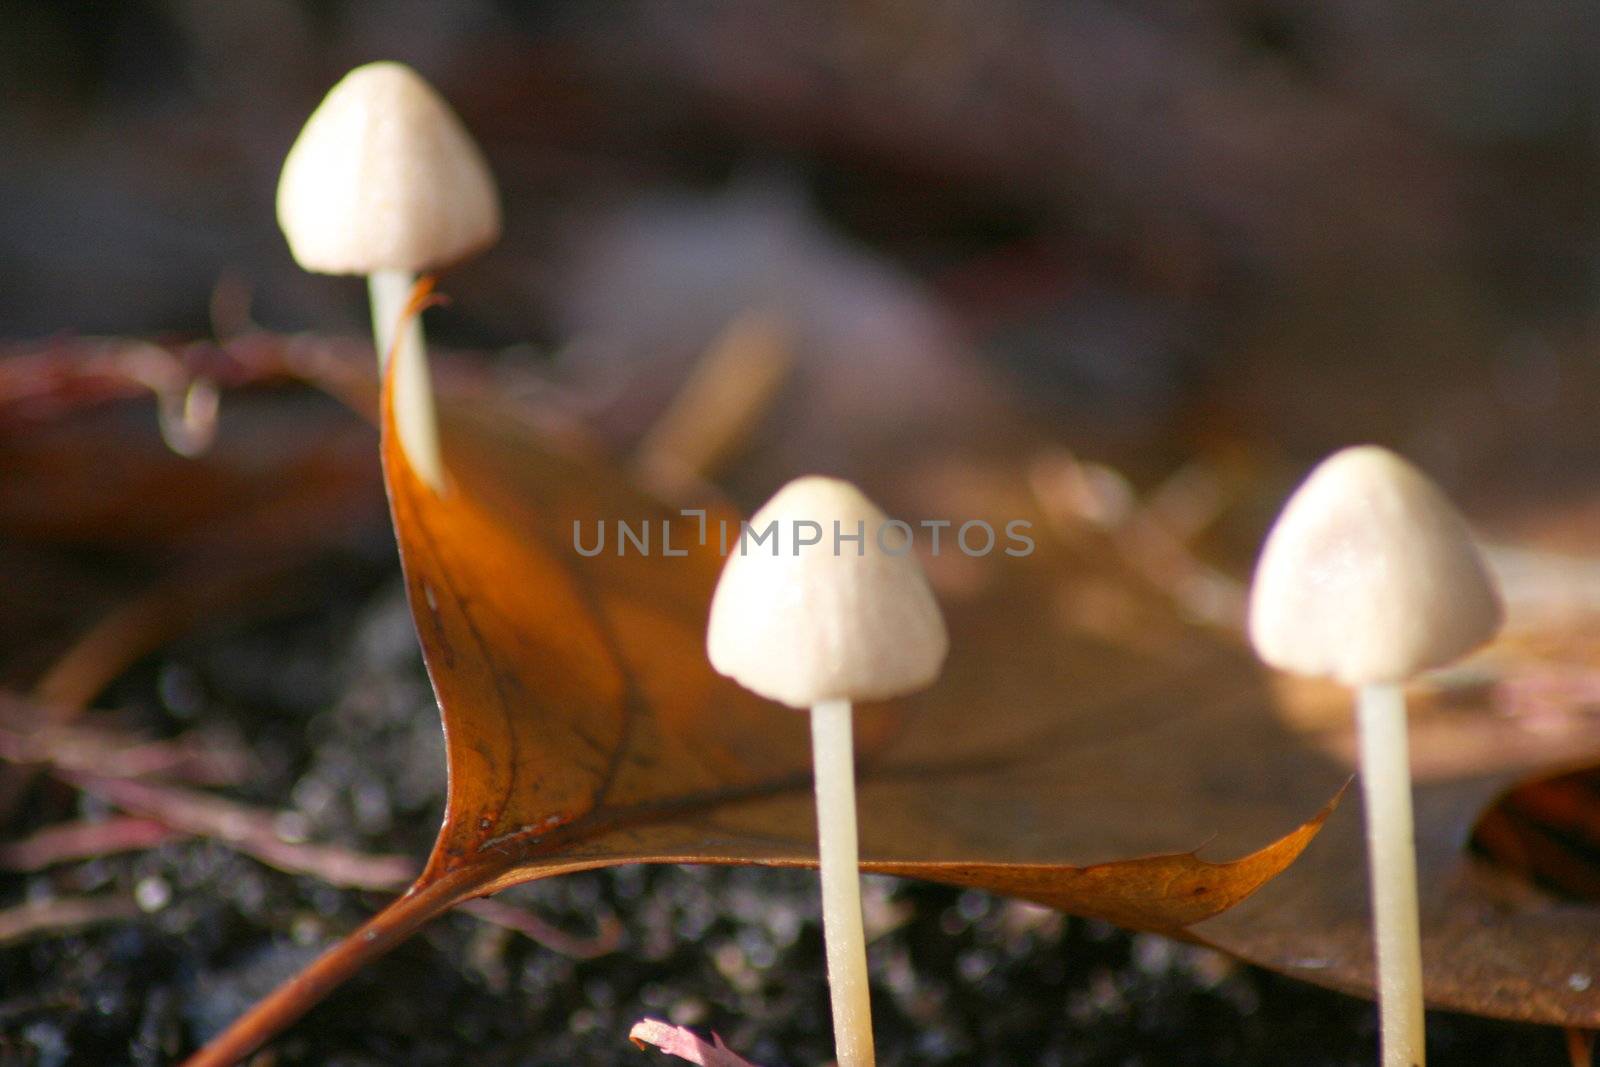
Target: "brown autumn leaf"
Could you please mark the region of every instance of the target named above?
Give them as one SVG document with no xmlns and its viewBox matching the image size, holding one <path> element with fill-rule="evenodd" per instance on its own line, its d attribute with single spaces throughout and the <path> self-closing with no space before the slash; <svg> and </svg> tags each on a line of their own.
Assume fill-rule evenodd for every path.
<svg viewBox="0 0 1600 1067">
<path fill-rule="evenodd" d="M 445 416 L 455 482 L 442 499 L 426 494 L 391 441 L 385 447 L 392 502 L 422 643 L 444 708 L 452 779 L 447 818 L 424 883 L 471 870 L 481 886 L 500 887 L 534 874 L 616 861 L 808 863 L 813 825 L 805 720 L 749 694 L 711 671 L 702 651 L 706 604 L 722 562 L 714 545 L 697 545 L 699 518 L 675 516 L 596 470 L 538 449 L 510 424 L 460 408 Z M 1310 823 L 1258 853 L 1227 864 L 1207 863 L 1186 852 L 1064 870 L 1052 854 L 1063 817 L 1052 804 L 1101 787 L 1056 754 L 1052 733 L 1073 730 L 1079 707 L 1059 699 L 1066 688 L 1032 673 L 1038 692 L 1027 705 L 986 677 L 1027 639 L 997 624 L 987 598 L 951 615 L 973 651 L 955 655 L 940 695 L 866 711 L 861 752 L 866 862 L 870 868 L 987 887 L 1150 929 L 1178 929 L 1236 903 L 1292 859 L 1316 829 Z M 573 525 L 600 515 L 652 528 L 657 554 L 668 545 L 682 557 L 629 553 L 586 560 L 572 548 Z M 1070 676 L 1100 679 L 1093 692 L 1144 691 L 1149 682 L 1095 648 L 1042 648 L 1045 660 L 1080 660 Z M 1124 851 L 1155 851 L 1174 838 L 1156 831 Z M 1093 860 L 1117 855 L 1114 833 Z M 1216 828 L 1187 840 L 1200 845 Z"/>
<path fill-rule="evenodd" d="M 1514 633 L 1458 670 L 1440 675 L 1410 707 L 1425 991 L 1430 1006 L 1507 1019 L 1589 1029 L 1600 1026 L 1600 961 L 1595 952 L 1600 913 L 1575 882 L 1582 874 L 1581 857 L 1547 850 L 1551 822 L 1565 817 L 1568 846 L 1585 847 L 1571 836 L 1595 821 L 1600 805 L 1575 794 L 1595 773 L 1574 773 L 1600 753 L 1600 717 L 1562 681 L 1591 685 L 1600 653 L 1600 617 L 1589 615 Z M 1191 933 L 1251 962 L 1332 988 L 1371 995 L 1371 960 L 1360 806 L 1353 802 L 1340 811 L 1299 863 L 1241 907 L 1197 925 Z M 1284 740 L 1299 749 L 1315 747 L 1334 765 L 1353 769 L 1354 740 L 1348 696 L 1330 685 L 1283 684 L 1274 711 L 1294 732 Z M 1293 784 L 1275 801 L 1286 814 L 1310 788 Z M 1282 749 L 1262 751 L 1263 760 L 1283 759 Z"/>
<path fill-rule="evenodd" d="M 552 451 L 514 418 L 444 399 L 439 415 L 449 485 L 436 497 L 413 473 L 384 413 L 383 462 L 413 614 L 443 712 L 450 776 L 445 822 L 425 871 L 408 893 L 267 998 L 190 1062 L 228 1064 L 280 1030 L 360 966 L 454 903 L 522 881 L 592 867 L 635 862 L 814 865 L 814 827 L 805 718 L 756 698 L 712 671 L 702 650 L 706 611 L 721 563 L 715 511 L 700 544 L 700 518 L 667 511 L 590 461 Z M 1317 833 L 1345 776 L 1309 764 L 1256 767 L 1238 757 L 1271 722 L 1259 721 L 1256 677 L 1243 650 L 1177 624 L 1142 627 L 1159 616 L 1158 599 L 1114 586 L 1145 632 L 1134 644 L 1084 633 L 1074 620 L 1074 559 L 1043 543 L 1031 558 L 950 561 L 979 566 L 948 605 L 953 650 L 944 680 L 922 698 L 862 709 L 857 718 L 863 865 L 870 870 L 994 890 L 1125 925 L 1173 933 L 1238 904 L 1284 869 Z M 648 524 L 655 552 L 582 556 L 573 546 L 573 522 Z M 1291 819 L 1260 803 L 1291 775 L 1308 774 L 1322 794 Z M 1014 473 L 1006 485 L 1026 502 L 1026 484 Z"/>
<path fill-rule="evenodd" d="M 1501 867 L 1570 900 L 1600 900 L 1600 768 L 1590 767 L 1580 770 L 1540 777 L 1507 790 L 1480 818 L 1472 833 L 1473 847 Z"/>
</svg>

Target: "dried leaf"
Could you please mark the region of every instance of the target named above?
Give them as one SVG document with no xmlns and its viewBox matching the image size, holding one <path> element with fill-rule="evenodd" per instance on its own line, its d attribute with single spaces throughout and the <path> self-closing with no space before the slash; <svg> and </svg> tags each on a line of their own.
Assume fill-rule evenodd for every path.
<svg viewBox="0 0 1600 1067">
<path fill-rule="evenodd" d="M 452 490 L 436 498 L 415 480 L 393 440 L 385 445 L 391 496 L 419 631 L 445 714 L 452 783 L 446 823 L 423 882 L 474 869 L 481 890 L 573 867 L 636 861 L 810 863 L 813 826 L 804 719 L 760 700 L 710 671 L 701 649 L 706 605 L 721 562 L 714 543 L 697 545 L 698 518 L 673 516 L 581 462 L 543 452 L 509 425 L 460 409 L 446 413 Z M 1090 759 L 1050 736 L 1075 734 L 1080 718 L 1107 742 L 1097 699 L 1063 705 L 1055 676 L 1024 675 L 1022 692 L 986 693 L 973 672 L 990 672 L 1007 658 L 993 644 L 999 630 L 1012 653 L 1031 644 L 1042 660 L 1102 660 L 1077 683 L 1100 696 L 1112 680 L 1142 692 L 1149 680 L 1097 649 L 1031 641 L 995 620 L 996 599 L 952 610 L 952 627 L 968 646 L 952 657 L 951 678 L 926 699 L 865 710 L 861 753 L 865 863 L 873 869 L 987 887 L 1146 928 L 1175 930 L 1237 903 L 1294 857 L 1316 831 L 1313 822 L 1240 861 L 1213 865 L 1186 851 L 1080 867 L 1063 867 L 1063 828 L 1082 819 L 1061 802 L 1105 786 Z M 597 515 L 652 528 L 657 554 L 582 556 L 573 548 L 573 522 L 592 523 Z M 1079 861 L 1158 849 L 1179 838 L 1157 831 L 1119 847 L 1115 832 Z M 1190 846 L 1219 831 L 1189 834 Z M 662 557 L 664 543 L 687 555 Z"/>
<path fill-rule="evenodd" d="M 1591 1029 L 1600 1024 L 1600 965 L 1593 950 L 1599 913 L 1591 902 L 1572 899 L 1573 880 L 1590 876 L 1569 852 L 1517 857 L 1514 850 L 1539 847 L 1540 831 L 1505 838 L 1506 821 L 1530 803 L 1551 805 L 1582 783 L 1580 779 L 1545 780 L 1552 770 L 1568 771 L 1583 754 L 1600 751 L 1600 726 L 1587 703 L 1561 696 L 1574 673 L 1590 673 L 1600 656 L 1600 618 L 1563 620 L 1557 630 L 1516 635 L 1419 691 L 1410 708 L 1425 988 L 1430 1006 L 1507 1019 Z M 1241 907 L 1195 926 L 1193 935 L 1244 959 L 1318 984 L 1369 995 L 1373 983 L 1362 822 L 1357 803 L 1340 811 L 1297 865 Z M 1332 687 L 1298 684 L 1282 687 L 1277 708 L 1260 708 L 1295 727 L 1259 755 L 1271 764 L 1313 748 L 1335 767 L 1353 768 L 1354 741 L 1348 695 Z M 1281 796 L 1263 801 L 1286 815 L 1310 788 L 1287 781 Z M 1552 689 L 1550 674 L 1566 678 Z"/>
<path fill-rule="evenodd" d="M 228 1063 L 291 1021 L 350 973 L 451 904 L 522 881 L 578 869 L 632 862 L 815 864 L 806 720 L 758 699 L 711 671 L 702 649 L 706 610 L 721 563 L 714 513 L 702 546 L 699 519 L 670 513 L 587 461 L 550 452 L 521 425 L 484 408 L 445 404 L 439 414 L 449 483 L 439 496 L 415 477 L 385 417 L 384 465 L 413 614 L 443 711 L 450 775 L 446 818 L 430 861 L 413 890 L 260 1004 L 192 1063 Z M 1064 623 L 1056 605 L 1073 587 L 1067 559 L 1044 550 L 1026 559 L 986 558 L 982 592 L 948 604 L 953 650 L 945 680 L 919 699 L 859 711 L 862 853 L 866 869 L 985 888 L 1140 928 L 1173 932 L 1237 904 L 1292 862 L 1316 833 L 1344 776 L 1325 772 L 1308 780 L 1322 794 L 1291 819 L 1258 803 L 1304 766 L 1255 767 L 1247 754 L 1271 721 L 1260 721 L 1255 674 L 1243 650 L 1177 625 L 1156 650 L 1119 648 Z M 648 523 L 655 552 L 584 556 L 573 548 L 573 523 Z M 1192 851 L 1209 840 L 1211 852 L 1244 858 L 1212 863 Z"/>
<path fill-rule="evenodd" d="M 1473 846 L 1503 868 L 1556 893 L 1574 899 L 1593 901 L 1600 898 L 1600 768 L 1592 768 L 1536 779 L 1509 789 L 1484 813 L 1473 830 Z"/>
</svg>

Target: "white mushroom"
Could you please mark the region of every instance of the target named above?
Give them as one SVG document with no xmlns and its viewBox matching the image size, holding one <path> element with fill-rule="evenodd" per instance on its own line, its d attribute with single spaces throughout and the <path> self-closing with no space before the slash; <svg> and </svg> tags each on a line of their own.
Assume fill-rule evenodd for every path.
<svg viewBox="0 0 1600 1067">
<path fill-rule="evenodd" d="M 941 669 L 949 643 L 942 616 L 906 538 L 854 485 L 832 479 L 808 477 L 791 482 L 758 512 L 728 559 L 712 602 L 706 647 L 713 667 L 758 694 L 796 708 L 810 708 L 825 937 L 839 1067 L 868 1067 L 874 1060 L 860 899 L 851 718 L 853 701 L 893 698 L 931 685 Z"/>
<path fill-rule="evenodd" d="M 1465 524 L 1447 498 L 1419 470 L 1386 449 L 1364 446 L 1343 450 L 1323 462 L 1292 496 L 1267 538 L 1257 566 L 1250 604 L 1249 633 L 1258 655 L 1270 665 L 1299 674 L 1331 677 L 1357 690 L 1358 733 L 1372 890 L 1383 1057 L 1385 1067 L 1421 1067 L 1425 1060 L 1423 998 L 1404 682 L 1423 670 L 1447 663 L 1494 638 L 1503 620 L 1500 598 Z"/>
<path fill-rule="evenodd" d="M 394 339 L 417 273 L 446 267 L 495 243 L 501 230 L 497 189 L 483 156 L 448 105 L 409 66 L 380 61 L 354 69 L 334 87 L 310 117 L 285 160 L 277 192 L 277 216 L 297 262 L 309 272 L 367 275 L 375 340 L 380 362 L 395 350 L 395 419 L 401 442 L 418 474 L 437 490 L 444 484 L 421 322 L 413 316 L 397 347 Z"/>
</svg>

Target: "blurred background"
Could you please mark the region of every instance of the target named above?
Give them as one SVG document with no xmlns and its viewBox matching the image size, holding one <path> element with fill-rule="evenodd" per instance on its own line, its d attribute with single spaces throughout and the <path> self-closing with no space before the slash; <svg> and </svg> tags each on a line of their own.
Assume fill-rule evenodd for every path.
<svg viewBox="0 0 1600 1067">
<path fill-rule="evenodd" d="M 282 160 L 306 116 L 347 69 L 378 58 L 410 62 L 451 102 L 483 147 L 504 192 L 506 231 L 499 246 L 441 279 L 452 303 L 427 314 L 439 348 L 477 351 L 492 372 L 552 383 L 547 394 L 622 448 L 644 436 L 701 357 L 738 322 L 773 324 L 794 366 L 730 487 L 749 504 L 801 469 L 883 475 L 937 436 L 975 452 L 1014 425 L 1128 472 L 1140 490 L 1246 457 L 1244 514 L 1205 547 L 1242 570 L 1281 494 L 1317 454 L 1363 438 L 1397 446 L 1442 480 L 1491 536 L 1593 555 L 1600 505 L 1600 6 L 1578 0 L 1235 0 L 1205 4 L 1087 0 L 854 0 L 847 2 L 308 0 L 0 1 L 0 358 L 44 354 L 0 386 L 0 424 L 50 390 L 64 338 L 341 334 L 363 345 L 369 319 L 362 282 L 300 272 L 275 225 L 273 196 Z M 270 628 L 207 625 L 138 663 L 95 700 L 143 738 L 215 728 L 251 759 L 227 788 L 304 839 L 417 857 L 430 843 L 445 784 L 435 710 L 397 574 L 367 429 L 283 404 L 227 395 L 219 445 L 195 463 L 167 452 L 146 406 L 101 421 L 15 417 L 0 430 L 0 648 L 11 665 L 44 634 L 140 592 L 151 560 L 238 561 L 265 544 L 344 552 Z M 575 960 L 450 916 L 348 987 L 279 1043 L 279 1063 L 639 1062 L 621 1035 L 643 1013 L 717 1027 L 758 1062 L 816 1062 L 828 1054 L 813 879 L 800 873 L 631 868 L 544 881 L 509 893 L 570 932 L 618 915 L 627 951 Z M 870 881 L 887 1063 L 1281 1063 L 1371 1063 L 1371 1008 L 1162 940 L 936 886 Z M 101 894 L 123 910 L 69 941 L 0 928 L 0 1063 L 164 1063 L 195 1047 L 374 908 L 371 897 L 265 867 L 219 844 L 185 841 L 6 878 L 0 912 Z M 1435 1016 L 1431 1042 L 1438 1063 L 1560 1062 L 1557 1033 Z M 4 835 L 20 837 L 108 811 L 59 782 L 28 779 L 0 804 Z"/>
<path fill-rule="evenodd" d="M 759 304 L 788 316 L 807 360 L 860 373 L 850 391 L 914 379 L 924 390 L 873 398 L 884 408 L 936 399 L 976 365 L 1050 418 L 1112 423 L 1107 432 L 1272 437 L 1314 452 L 1365 435 L 1400 445 L 1447 479 L 1474 481 L 1485 464 L 1562 465 L 1582 446 L 1552 432 L 1594 363 L 1600 91 L 1600 8 L 1571 0 L 1486 5 L 1464 0 L 1240 0 L 1207 4 L 953 0 L 937 3 L 436 2 L 429 0 L 64 3 L 0 0 L 0 335 L 209 333 L 218 302 L 275 331 L 361 331 L 367 318 L 360 284 L 300 273 L 275 227 L 272 196 L 281 160 L 305 116 L 348 67 L 380 57 L 411 62 L 451 101 L 483 145 L 505 191 L 507 231 L 498 249 L 445 278 L 453 303 L 431 327 L 442 342 L 550 362 L 556 373 L 612 391 L 614 419 L 642 423 L 681 368 L 738 312 Z"/>
</svg>

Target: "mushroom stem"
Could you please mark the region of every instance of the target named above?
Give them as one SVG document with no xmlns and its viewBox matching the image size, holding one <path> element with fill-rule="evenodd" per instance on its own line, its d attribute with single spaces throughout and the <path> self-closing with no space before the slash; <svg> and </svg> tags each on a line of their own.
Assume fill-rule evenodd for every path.
<svg viewBox="0 0 1600 1067">
<path fill-rule="evenodd" d="M 368 275 L 369 300 L 372 316 L 372 327 L 379 366 L 385 367 L 394 342 L 396 326 L 400 321 L 416 282 L 416 274 L 405 270 L 381 270 Z M 416 332 L 415 339 L 419 348 L 423 346 L 419 320 L 412 319 L 412 327 Z"/>
<path fill-rule="evenodd" d="M 420 314 L 407 314 L 407 307 L 416 280 L 412 271 L 383 269 L 368 276 L 373 331 L 380 369 L 386 368 L 391 351 L 397 361 L 394 368 L 393 397 L 395 425 L 402 448 L 418 476 L 437 493 L 442 492 L 444 481 L 435 410 Z"/>
<path fill-rule="evenodd" d="M 1365 812 L 1377 965 L 1382 1057 L 1383 1067 L 1422 1067 L 1425 1061 L 1424 1010 L 1405 693 L 1398 684 L 1374 683 L 1358 688 L 1357 711 L 1361 774 Z"/>
<path fill-rule="evenodd" d="M 847 699 L 818 702 L 811 709 L 811 720 L 825 945 L 836 1045 L 838 1067 L 870 1067 L 875 1062 L 860 892 L 852 728 L 852 704 Z"/>
</svg>

